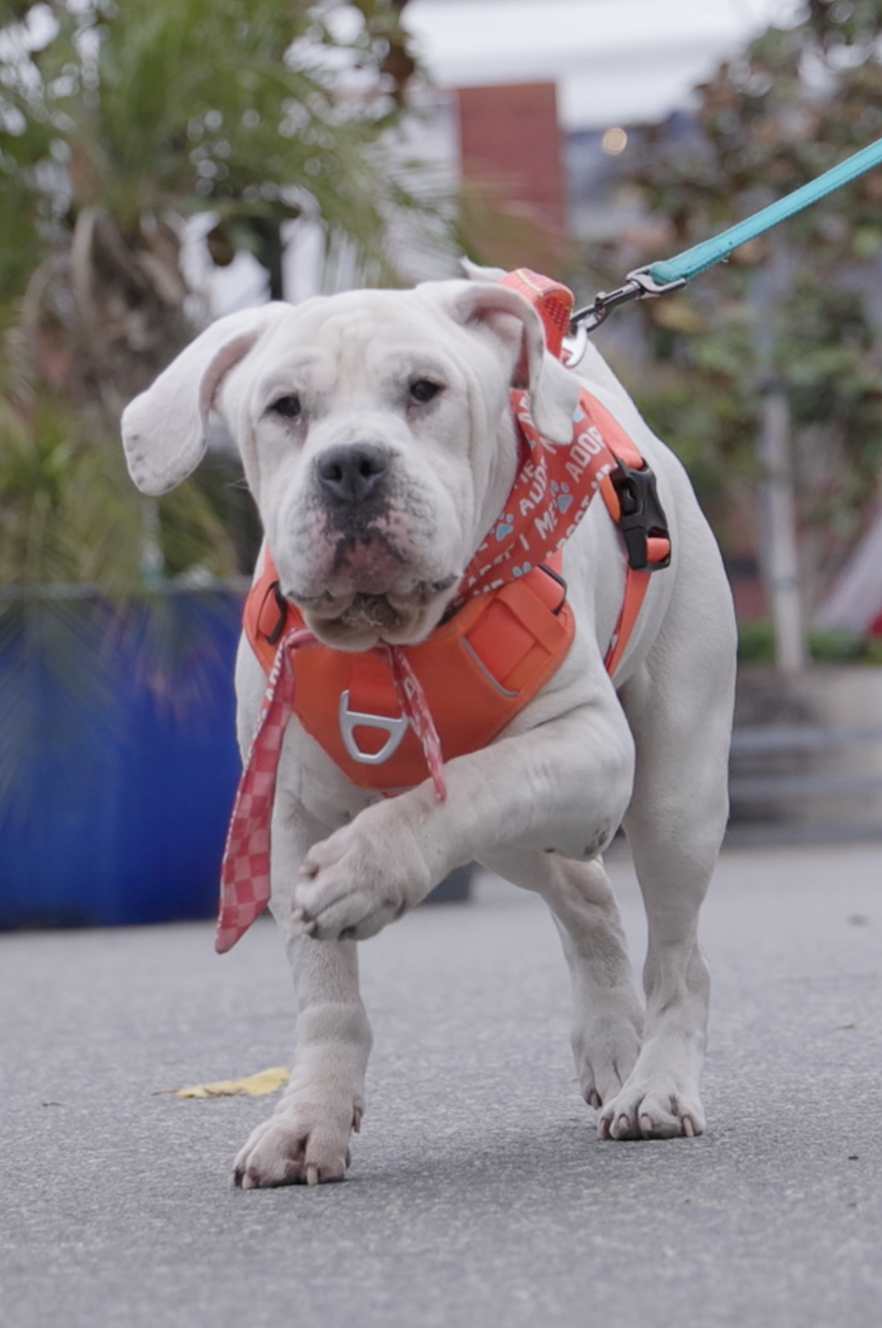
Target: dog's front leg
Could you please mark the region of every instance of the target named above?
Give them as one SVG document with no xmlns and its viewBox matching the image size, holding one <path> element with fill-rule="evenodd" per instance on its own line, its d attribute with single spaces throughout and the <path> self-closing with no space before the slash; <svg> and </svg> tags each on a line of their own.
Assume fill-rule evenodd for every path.
<svg viewBox="0 0 882 1328">
<path fill-rule="evenodd" d="M 446 768 L 447 798 L 437 801 L 430 782 L 361 812 L 353 822 L 314 846 L 307 855 L 301 882 L 295 890 L 293 922 L 316 939 L 367 938 L 421 900 L 452 868 L 501 847 L 524 847 L 557 852 L 578 860 L 591 860 L 608 845 L 627 807 L 633 779 L 633 743 L 624 717 L 613 697 L 611 704 L 584 705 L 527 731 L 450 762 Z"/>
<path fill-rule="evenodd" d="M 282 794 L 276 798 L 272 827 L 272 911 L 284 935 L 296 991 L 297 1003 L 296 1041 L 292 1073 L 283 1096 L 271 1117 L 254 1130 L 235 1161 L 234 1183 L 246 1188 L 296 1183 L 316 1183 L 343 1179 L 349 1160 L 350 1131 L 359 1129 L 364 1103 L 364 1078 L 373 1035 L 359 994 L 357 948 L 352 940 L 315 941 L 291 924 L 291 892 L 306 851 L 321 830 Z"/>
</svg>

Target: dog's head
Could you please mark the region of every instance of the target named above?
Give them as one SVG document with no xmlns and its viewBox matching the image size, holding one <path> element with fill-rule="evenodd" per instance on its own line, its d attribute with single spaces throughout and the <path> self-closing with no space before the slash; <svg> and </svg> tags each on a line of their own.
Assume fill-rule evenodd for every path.
<svg viewBox="0 0 882 1328">
<path fill-rule="evenodd" d="M 247 480 L 257 503 L 285 595 L 298 605 L 317 638 L 340 649 L 363 650 L 382 640 L 403 645 L 422 640 L 439 620 L 475 550 L 503 505 L 516 473 L 517 446 L 508 402 L 511 385 L 529 389 L 536 426 L 552 441 L 569 441 L 579 382 L 545 351 L 541 320 L 526 300 L 507 288 L 484 282 L 454 281 L 424 284 L 411 291 L 366 291 L 311 299 L 298 306 L 276 303 L 221 318 L 196 339 L 123 414 L 122 433 L 131 477 L 144 493 L 161 495 L 189 475 L 203 455 L 209 410 L 220 411 L 240 449 Z"/>
</svg>

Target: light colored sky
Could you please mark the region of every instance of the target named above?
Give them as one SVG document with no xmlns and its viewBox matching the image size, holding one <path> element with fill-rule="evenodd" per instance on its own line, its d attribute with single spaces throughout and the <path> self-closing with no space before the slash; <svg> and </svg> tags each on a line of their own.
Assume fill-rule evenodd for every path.
<svg viewBox="0 0 882 1328">
<path fill-rule="evenodd" d="M 803 8 L 799 0 L 411 0 L 404 11 L 404 22 L 416 37 L 431 74 L 443 87 L 551 79 L 557 82 L 561 119 L 566 129 L 593 128 L 662 117 L 685 102 L 692 87 L 770 22 L 788 23 Z"/>
</svg>

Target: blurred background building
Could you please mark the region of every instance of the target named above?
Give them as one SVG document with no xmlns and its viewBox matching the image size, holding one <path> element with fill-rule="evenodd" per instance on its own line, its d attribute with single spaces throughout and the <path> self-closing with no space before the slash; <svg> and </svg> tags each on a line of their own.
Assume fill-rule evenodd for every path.
<svg viewBox="0 0 882 1328">
<path fill-rule="evenodd" d="M 688 132 L 697 86 L 771 23 L 789 23 L 801 10 L 801 0 L 685 0 L 662 6 L 655 0 L 407 0 L 401 14 L 427 78 L 409 90 L 419 117 L 400 131 L 406 150 L 438 164 L 448 175 L 488 190 L 538 233 L 530 239 L 541 257 L 554 256 L 553 241 L 606 239 L 635 216 L 615 195 L 614 187 L 631 126 L 666 122 L 673 136 Z M 315 238 L 304 239 L 302 224 L 286 264 L 286 296 L 298 299 L 322 287 L 321 260 Z M 236 270 L 215 274 L 213 302 L 219 313 L 253 298 L 267 277 L 240 255 Z M 437 275 L 439 255 L 423 254 L 411 260 L 415 276 Z M 515 243 L 523 263 L 524 232 L 516 230 Z"/>
</svg>

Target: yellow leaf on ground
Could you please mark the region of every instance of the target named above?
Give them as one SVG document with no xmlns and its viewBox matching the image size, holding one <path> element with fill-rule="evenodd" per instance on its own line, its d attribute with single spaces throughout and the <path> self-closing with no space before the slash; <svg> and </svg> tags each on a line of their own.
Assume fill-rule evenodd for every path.
<svg viewBox="0 0 882 1328">
<path fill-rule="evenodd" d="M 247 1077 L 233 1080 L 218 1081 L 175 1090 L 175 1096 L 187 1099 L 242 1094 L 253 1096 L 265 1095 L 276 1090 L 288 1080 L 291 1071 L 286 1067 L 272 1067 Z"/>
</svg>

